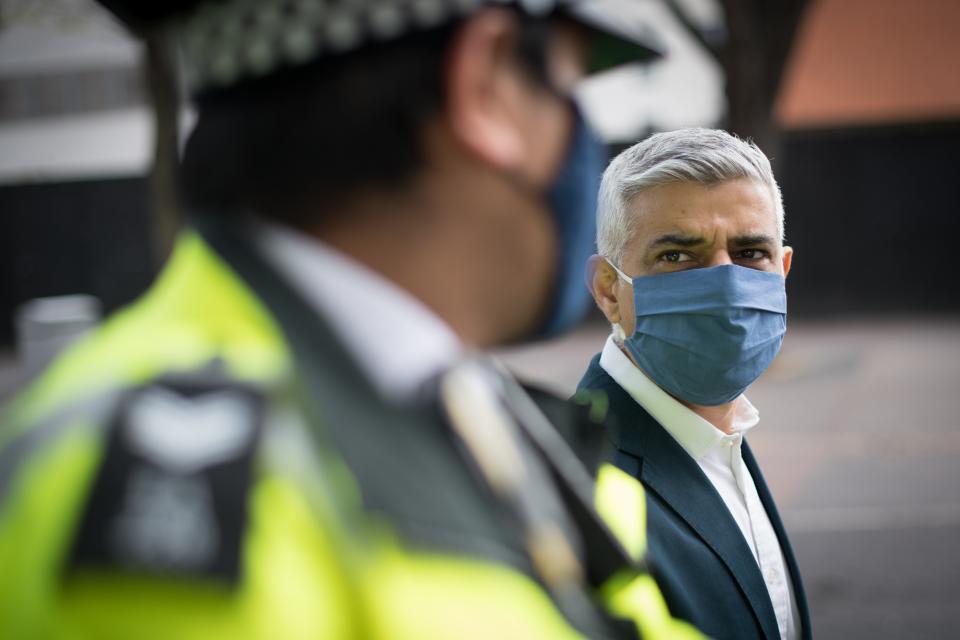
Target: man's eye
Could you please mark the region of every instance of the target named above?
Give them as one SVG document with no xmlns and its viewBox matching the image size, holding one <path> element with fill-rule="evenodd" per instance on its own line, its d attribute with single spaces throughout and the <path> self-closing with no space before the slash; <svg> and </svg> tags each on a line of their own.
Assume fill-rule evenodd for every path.
<svg viewBox="0 0 960 640">
<path fill-rule="evenodd" d="M 672 251 L 661 254 L 660 259 L 665 262 L 672 263 L 680 263 L 692 260 L 691 256 L 690 256 L 684 252 L 676 251 Z"/>
<path fill-rule="evenodd" d="M 749 249 L 738 252 L 737 257 L 738 259 L 749 260 L 760 260 L 768 257 L 768 253 L 766 251 L 758 249 Z"/>
</svg>

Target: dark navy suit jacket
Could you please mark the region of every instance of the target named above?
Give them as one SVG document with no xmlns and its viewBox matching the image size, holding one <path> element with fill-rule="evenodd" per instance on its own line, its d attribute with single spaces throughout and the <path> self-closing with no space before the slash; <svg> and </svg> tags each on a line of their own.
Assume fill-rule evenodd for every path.
<svg viewBox="0 0 960 640">
<path fill-rule="evenodd" d="M 648 553 L 653 573 L 674 616 L 687 620 L 712 637 L 719 639 L 779 639 L 775 614 L 760 570 L 737 525 L 720 496 L 698 465 L 663 427 L 653 418 L 599 366 L 599 356 L 594 357 L 578 388 L 606 394 L 611 418 L 609 422 L 610 436 L 614 446 L 613 463 L 644 484 L 647 491 L 647 519 Z M 791 578 L 803 638 L 811 638 L 809 614 L 798 566 L 772 497 L 749 447 L 743 442 L 743 458 L 779 540 Z"/>
</svg>

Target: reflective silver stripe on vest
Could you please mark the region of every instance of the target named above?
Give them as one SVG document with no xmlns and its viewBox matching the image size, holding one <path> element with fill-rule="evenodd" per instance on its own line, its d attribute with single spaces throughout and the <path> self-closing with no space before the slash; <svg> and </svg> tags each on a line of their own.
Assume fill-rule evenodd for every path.
<svg viewBox="0 0 960 640">
<path fill-rule="evenodd" d="M 60 438 L 68 428 L 75 427 L 96 433 L 105 430 L 126 389 L 111 389 L 84 398 L 68 405 L 52 413 L 7 442 L 0 449 L 0 507 L 3 506 L 21 469 L 44 447 Z"/>
</svg>

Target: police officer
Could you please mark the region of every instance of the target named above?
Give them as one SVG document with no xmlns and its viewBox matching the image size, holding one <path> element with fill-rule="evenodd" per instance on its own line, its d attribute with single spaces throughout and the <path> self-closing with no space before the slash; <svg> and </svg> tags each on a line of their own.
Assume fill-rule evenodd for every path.
<svg viewBox="0 0 960 640">
<path fill-rule="evenodd" d="M 226 0 L 170 3 L 163 10 L 140 3 L 106 3 L 140 32 L 176 34 L 198 118 L 182 159 L 183 192 L 191 217 L 167 266 L 147 295 L 61 359 L 4 413 L 0 454 L 0 633 L 4 637 L 456 638 L 683 637 L 694 632 L 671 620 L 643 566 L 643 495 L 612 466 L 599 471 L 605 509 L 621 538 L 611 533 L 592 506 L 591 456 L 578 459 L 560 434 L 587 442 L 603 407 L 585 417 L 543 395 L 532 396 L 474 350 L 523 338 L 560 332 L 578 318 L 585 303 L 578 271 L 591 248 L 593 201 L 603 157 L 571 95 L 584 74 L 652 54 L 642 37 L 626 32 L 600 2 L 477 0 Z"/>
</svg>

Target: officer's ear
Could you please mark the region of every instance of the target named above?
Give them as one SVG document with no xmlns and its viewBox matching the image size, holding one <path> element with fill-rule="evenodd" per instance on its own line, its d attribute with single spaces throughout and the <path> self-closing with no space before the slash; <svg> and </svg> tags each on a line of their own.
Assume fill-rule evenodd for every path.
<svg viewBox="0 0 960 640">
<path fill-rule="evenodd" d="M 522 128 L 512 108 L 521 99 L 515 60 L 515 46 L 519 36 L 520 25 L 514 13 L 504 8 L 491 8 L 477 12 L 462 25 L 447 52 L 446 79 L 446 117 L 449 128 L 459 143 L 482 161 L 508 171 L 520 167 L 525 158 L 526 148 Z"/>
</svg>

